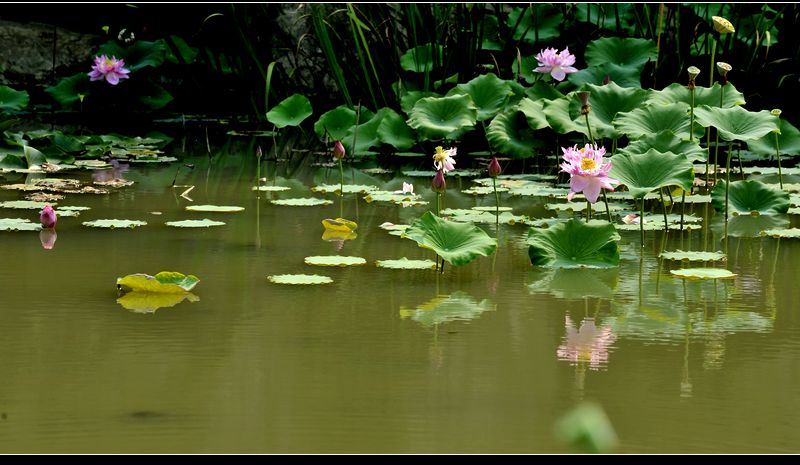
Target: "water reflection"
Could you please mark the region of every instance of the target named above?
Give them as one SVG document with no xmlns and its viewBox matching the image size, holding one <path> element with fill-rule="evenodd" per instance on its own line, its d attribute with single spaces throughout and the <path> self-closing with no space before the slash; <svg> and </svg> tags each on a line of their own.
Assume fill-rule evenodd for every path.
<svg viewBox="0 0 800 465">
<path fill-rule="evenodd" d="M 118 298 L 116 301 L 126 309 L 136 313 L 153 313 L 160 308 L 165 308 L 172 307 L 186 300 L 190 302 L 195 302 L 199 301 L 199 297 L 192 293 L 159 293 L 136 291 L 131 291 Z"/>
<path fill-rule="evenodd" d="M 588 297 L 594 297 L 604 299 L 610 299 L 614 297 L 619 275 L 619 268 L 601 269 L 565 269 L 561 268 L 532 272 L 530 276 L 534 281 L 528 286 L 528 290 L 531 294 L 545 292 L 561 299 L 582 299 Z"/>
<path fill-rule="evenodd" d="M 566 333 L 557 351 L 558 360 L 568 361 L 576 365 L 588 363 L 589 369 L 598 370 L 608 363 L 610 349 L 616 338 L 611 325 L 602 325 L 598 327 L 595 323 L 595 319 L 590 317 L 584 318 L 577 330 L 569 315 L 565 315 L 565 322 Z"/>
<path fill-rule="evenodd" d="M 453 321 L 469 321 L 479 317 L 484 312 L 496 309 L 488 300 L 478 301 L 465 292 L 458 291 L 448 295 L 438 296 L 421 305 L 414 309 L 400 307 L 400 317 L 409 318 L 420 323 L 425 326 L 430 327 Z"/>
<path fill-rule="evenodd" d="M 55 229 L 51 228 L 43 228 L 39 234 L 40 242 L 43 248 L 49 250 L 54 248 L 55 243 L 57 239 L 57 234 Z"/>
</svg>

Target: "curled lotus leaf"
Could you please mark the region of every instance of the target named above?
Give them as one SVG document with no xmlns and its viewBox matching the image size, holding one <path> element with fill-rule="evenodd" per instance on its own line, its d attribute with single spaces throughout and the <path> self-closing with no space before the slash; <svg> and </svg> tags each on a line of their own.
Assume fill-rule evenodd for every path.
<svg viewBox="0 0 800 465">
<path fill-rule="evenodd" d="M 183 293 L 192 290 L 200 280 L 195 275 L 187 275 L 177 272 L 168 272 L 164 271 L 152 276 L 140 273 L 128 275 L 117 279 L 117 285 L 119 289 L 126 291 L 134 291 L 156 293 Z"/>
</svg>

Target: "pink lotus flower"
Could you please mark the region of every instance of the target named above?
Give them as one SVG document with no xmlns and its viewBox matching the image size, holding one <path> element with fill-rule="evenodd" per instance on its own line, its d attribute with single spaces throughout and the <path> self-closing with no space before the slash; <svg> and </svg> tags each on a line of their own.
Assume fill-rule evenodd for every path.
<svg viewBox="0 0 800 465">
<path fill-rule="evenodd" d="M 622 217 L 623 224 L 624 223 L 628 225 L 636 225 L 640 224 L 641 219 L 638 215 L 634 214 L 629 214 Z"/>
<path fill-rule="evenodd" d="M 341 141 L 337 140 L 334 145 L 333 151 L 333 155 L 335 159 L 340 160 L 345 157 L 345 149 Z"/>
<path fill-rule="evenodd" d="M 457 149 L 455 147 L 445 150 L 441 146 L 437 146 L 435 154 L 433 156 L 434 162 L 434 166 L 436 170 L 441 170 L 445 173 L 449 172 L 454 170 L 455 161 L 453 157 L 456 156 Z"/>
<path fill-rule="evenodd" d="M 494 177 L 498 176 L 502 171 L 501 167 L 496 157 L 492 157 L 487 169 L 489 176 Z"/>
<path fill-rule="evenodd" d="M 434 177 L 432 181 L 432 189 L 434 192 L 441 193 L 445 192 L 446 188 L 446 183 L 443 169 L 439 169 Z"/>
<path fill-rule="evenodd" d="M 562 345 L 557 348 L 557 359 L 574 362 L 589 362 L 590 369 L 597 369 L 608 362 L 609 350 L 616 339 L 609 325 L 598 329 L 593 318 L 586 318 L 581 322 L 580 329 L 576 329 L 568 314 L 565 321 L 566 333 Z"/>
<path fill-rule="evenodd" d="M 558 81 L 563 81 L 567 74 L 578 72 L 573 66 L 576 60 L 575 55 L 569 54 L 568 47 L 559 53 L 555 48 L 546 48 L 535 57 L 538 62 L 538 67 L 534 69 L 535 72 L 550 73 L 552 77 Z"/>
<path fill-rule="evenodd" d="M 43 228 L 55 228 L 57 221 L 57 216 L 55 211 L 50 205 L 46 205 L 40 214 L 40 221 Z"/>
<path fill-rule="evenodd" d="M 121 79 L 125 79 L 129 78 L 128 74 L 130 71 L 124 67 L 124 60 L 118 60 L 113 56 L 109 59 L 106 55 L 102 55 L 95 58 L 95 62 L 91 72 L 87 74 L 90 78 L 90 81 L 95 81 L 105 79 L 110 85 L 117 85 Z"/>
<path fill-rule="evenodd" d="M 570 187 L 571 191 L 568 195 L 568 200 L 572 200 L 575 193 L 582 192 L 591 204 L 596 202 L 602 188 L 614 191 L 614 185 L 619 185 L 619 181 L 608 177 L 608 173 L 612 166 L 611 161 L 603 165 L 603 157 L 606 148 L 586 144 L 584 148 L 580 149 L 576 146 L 566 149 L 562 148 L 565 163 L 561 164 L 562 171 L 571 174 Z"/>
<path fill-rule="evenodd" d="M 414 189 L 413 184 L 409 183 L 403 182 L 402 191 L 403 194 L 413 194 Z"/>
<path fill-rule="evenodd" d="M 44 249 L 49 250 L 54 248 L 55 243 L 57 239 L 57 234 L 55 230 L 50 228 L 46 228 L 41 230 L 39 235 L 41 244 Z"/>
</svg>

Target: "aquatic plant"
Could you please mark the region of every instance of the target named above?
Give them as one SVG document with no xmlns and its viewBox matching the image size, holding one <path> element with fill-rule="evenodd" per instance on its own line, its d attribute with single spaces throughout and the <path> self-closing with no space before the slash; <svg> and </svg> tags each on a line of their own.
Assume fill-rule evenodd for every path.
<svg viewBox="0 0 800 465">
<path fill-rule="evenodd" d="M 57 221 L 57 215 L 54 209 L 50 205 L 46 205 L 40 213 L 40 222 L 43 228 L 55 228 Z"/>
<path fill-rule="evenodd" d="M 455 147 L 445 150 L 444 150 L 442 146 L 437 146 L 433 157 L 435 170 L 440 170 L 446 173 L 455 169 L 454 165 L 456 163 L 453 157 L 456 156 L 457 149 Z"/>
<path fill-rule="evenodd" d="M 125 64 L 123 59 L 118 60 L 115 56 L 108 58 L 106 54 L 95 57 L 95 62 L 92 67 L 92 71 L 88 74 L 90 81 L 105 80 L 112 85 L 117 85 L 121 79 L 128 79 L 129 77 L 130 70 L 124 67 Z"/>
<path fill-rule="evenodd" d="M 575 73 L 579 70 L 571 65 L 575 65 L 576 57 L 568 51 L 568 46 L 565 49 L 559 52 L 554 48 L 547 48 L 543 50 L 535 57 L 538 62 L 538 67 L 534 69 L 535 72 L 544 73 L 549 73 L 556 81 L 563 81 L 567 74 Z"/>
<path fill-rule="evenodd" d="M 604 163 L 605 148 L 590 144 L 586 144 L 584 148 L 578 149 L 577 145 L 570 148 L 562 148 L 563 154 L 562 158 L 566 161 L 561 164 L 562 172 L 570 173 L 570 192 L 567 199 L 571 201 L 575 194 L 582 192 L 585 196 L 589 205 L 587 213 L 587 222 L 591 216 L 591 204 L 596 203 L 602 189 L 613 190 L 615 185 L 619 185 L 620 181 L 609 177 L 608 174 L 612 167 L 612 162 Z"/>
</svg>

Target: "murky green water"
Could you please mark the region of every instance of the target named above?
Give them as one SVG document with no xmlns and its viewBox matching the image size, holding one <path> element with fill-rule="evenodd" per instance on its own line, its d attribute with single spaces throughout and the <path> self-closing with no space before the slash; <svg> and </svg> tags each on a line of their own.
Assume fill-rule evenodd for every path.
<svg viewBox="0 0 800 465">
<path fill-rule="evenodd" d="M 321 219 L 338 216 L 340 206 L 299 208 L 271 206 L 266 198 L 310 196 L 295 183 L 289 193 L 255 195 L 249 188 L 254 173 L 235 159 L 216 161 L 210 169 L 200 156 L 193 171 L 179 175 L 178 184 L 195 184 L 190 203 L 169 186 L 177 166 L 135 167 L 126 175 L 138 184 L 107 196 L 71 196 L 60 204 L 91 206 L 79 218 L 61 218 L 54 250 L 43 250 L 37 233 L 0 232 L 0 413 L 0 452 L 565 452 L 553 435 L 554 421 L 583 399 L 600 402 L 616 428 L 622 452 L 798 452 L 800 421 L 800 351 L 797 273 L 800 241 L 763 238 L 729 240 L 727 268 L 739 275 L 734 281 L 700 282 L 674 279 L 656 257 L 663 235 L 649 232 L 645 250 L 640 253 L 638 232 L 622 233 L 623 262 L 618 270 L 558 272 L 533 270 L 526 255 L 526 226 L 485 227 L 501 239 L 498 254 L 437 276 L 433 271 L 396 271 L 375 268 L 375 259 L 432 258 L 431 253 L 378 228 L 382 222 L 407 223 L 428 209 L 345 200 L 344 215 L 359 222 L 357 239 L 340 243 L 323 241 Z M 132 313 L 116 302 L 115 278 L 139 271 L 153 274 L 164 269 L 199 275 L 198 300 L 148 314 Z M 268 274 L 315 273 L 333 277 L 334 284 L 312 287 L 281 286 L 267 282 Z M 302 263 L 307 255 L 353 254 L 369 260 L 365 267 L 317 268 Z M 134 230 L 94 230 L 79 223 L 100 218 L 143 219 L 150 225 Z M 215 218 L 229 223 L 222 228 L 178 230 L 164 226 L 165 220 Z M 245 206 L 245 212 L 229 214 L 184 212 L 191 202 Z M 544 199 L 503 198 L 518 213 L 543 214 Z M 666 249 L 700 247 L 704 232 L 670 235 Z M 492 205 L 493 199 L 460 195 L 451 181 L 447 206 Z M 432 200 L 427 177 L 414 179 L 416 190 Z M 2 217 L 36 217 L 35 212 L 3 210 Z M 0 191 L 0 201 L 20 198 L 17 192 Z M 386 187 L 399 189 L 399 177 Z M 4 182 L 20 181 L 8 174 Z"/>
</svg>

